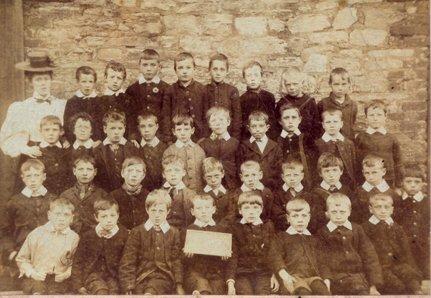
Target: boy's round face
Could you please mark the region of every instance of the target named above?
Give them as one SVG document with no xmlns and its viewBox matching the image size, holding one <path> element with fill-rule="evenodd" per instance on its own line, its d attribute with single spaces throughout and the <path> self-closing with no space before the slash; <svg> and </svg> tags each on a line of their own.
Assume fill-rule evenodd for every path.
<svg viewBox="0 0 431 298">
<path fill-rule="evenodd" d="M 35 191 L 39 190 L 46 178 L 46 175 L 43 170 L 32 168 L 29 169 L 20 175 L 25 185 L 33 191 Z"/>
<path fill-rule="evenodd" d="M 299 166 L 296 166 L 296 167 L 289 169 L 284 170 L 282 175 L 282 179 L 286 184 L 288 187 L 293 188 L 300 184 L 304 177 L 303 168 Z"/>
<path fill-rule="evenodd" d="M 171 164 L 166 166 L 165 167 L 162 174 L 162 175 L 171 186 L 175 186 L 179 184 L 182 180 L 185 175 L 185 171 L 183 167 L 178 164 Z"/>
<path fill-rule="evenodd" d="M 261 214 L 263 210 L 262 206 L 256 203 L 245 203 L 240 207 L 239 212 L 247 223 L 253 223 L 259 220 Z"/>
<path fill-rule="evenodd" d="M 320 174 L 323 180 L 327 183 L 332 186 L 336 184 L 336 183 L 340 181 L 340 178 L 342 174 L 342 170 L 337 166 L 333 166 L 331 167 L 325 167 L 321 169 L 321 173 Z"/>
<path fill-rule="evenodd" d="M 303 76 L 299 73 L 289 73 L 284 76 L 284 86 L 288 95 L 297 97 L 302 96 L 302 92 Z"/>
<path fill-rule="evenodd" d="M 368 109 L 366 116 L 367 123 L 370 127 L 375 129 L 385 127 L 386 123 L 386 115 L 383 109 L 379 108 L 374 108 L 372 109 Z"/>
<path fill-rule="evenodd" d="M 343 98 L 349 92 L 350 88 L 349 77 L 346 75 L 339 75 L 336 74 L 332 75 L 332 80 L 331 87 L 333 95 L 337 98 Z"/>
<path fill-rule="evenodd" d="M 223 61 L 217 60 L 213 60 L 212 63 L 210 70 L 210 74 L 213 81 L 217 83 L 223 82 L 225 79 L 227 75 L 227 71 L 228 71 L 226 63 Z"/>
<path fill-rule="evenodd" d="M 342 119 L 337 115 L 331 115 L 327 114 L 324 118 L 322 124 L 323 128 L 325 131 L 327 133 L 332 136 L 333 136 L 337 135 L 340 131 L 343 125 Z"/>
<path fill-rule="evenodd" d="M 135 165 L 130 165 L 123 170 L 122 170 L 121 174 L 124 179 L 126 184 L 130 186 L 136 187 L 136 186 L 140 185 L 143 180 L 145 176 L 144 164 L 133 164 Z"/>
<path fill-rule="evenodd" d="M 79 77 L 79 82 L 78 80 L 79 87 L 84 96 L 88 96 L 93 92 L 95 85 L 95 79 L 93 75 L 91 74 L 80 74 Z"/>
<path fill-rule="evenodd" d="M 263 120 L 251 120 L 249 123 L 248 127 L 251 135 L 257 140 L 261 140 L 266 134 L 269 129 L 270 126 Z"/>
<path fill-rule="evenodd" d="M 110 68 L 108 69 L 107 70 L 106 77 L 106 81 L 107 87 L 108 89 L 114 92 L 118 91 L 122 86 L 124 80 L 124 76 L 123 72 L 119 71 L 116 71 Z"/>
<path fill-rule="evenodd" d="M 251 89 L 257 89 L 260 87 L 262 79 L 261 69 L 260 67 L 255 65 L 256 66 L 250 67 L 252 68 L 245 69 L 244 73 L 244 77 L 247 87 Z"/>
<path fill-rule="evenodd" d="M 77 140 L 84 142 L 90 139 L 92 134 L 92 127 L 91 122 L 83 119 L 78 119 L 75 124 L 74 130 L 74 134 Z"/>
<path fill-rule="evenodd" d="M 175 127 L 173 129 L 173 135 L 179 140 L 184 143 L 186 143 L 190 141 L 195 129 L 189 125 L 186 125 L 183 124 L 179 125 L 175 125 Z"/>
<path fill-rule="evenodd" d="M 291 226 L 295 229 L 295 231 L 302 233 L 303 232 L 307 229 L 310 219 L 310 208 L 311 207 L 307 206 L 302 209 L 303 210 L 296 211 L 292 210 L 288 212 L 287 218 L 290 225 Z"/>
<path fill-rule="evenodd" d="M 169 211 L 166 205 L 167 204 L 154 204 L 148 208 L 147 211 L 150 220 L 155 226 L 159 226 L 165 222 Z"/>
<path fill-rule="evenodd" d="M 392 216 L 393 210 L 393 203 L 391 199 L 388 199 L 384 200 L 376 200 L 371 203 L 369 207 L 371 214 L 375 215 L 379 220 L 383 220 L 383 221 L 388 219 Z"/>
<path fill-rule="evenodd" d="M 55 144 L 59 141 L 61 134 L 62 136 L 62 131 L 59 125 L 51 123 L 47 123 L 41 126 L 41 133 L 43 140 L 44 140 L 49 144 Z"/>
<path fill-rule="evenodd" d="M 216 209 L 213 203 L 213 201 L 209 200 L 196 199 L 194 200 L 193 201 L 193 207 L 191 210 L 191 214 L 197 219 L 204 223 L 208 223 L 212 218 L 213 214 L 215 213 Z"/>
<path fill-rule="evenodd" d="M 150 81 L 157 75 L 160 69 L 160 65 L 157 59 L 152 59 L 146 60 L 142 59 L 140 62 L 140 71 L 143 76 L 144 76 L 145 80 Z"/>
<path fill-rule="evenodd" d="M 210 116 L 208 123 L 211 130 L 213 132 L 217 135 L 220 136 L 225 134 L 230 124 L 230 119 L 228 119 L 224 113 L 215 113 Z"/>
<path fill-rule="evenodd" d="M 34 91 L 43 97 L 50 95 L 51 86 L 52 80 L 51 76 L 48 74 L 34 74 L 32 77 L 31 82 Z"/>
<path fill-rule="evenodd" d="M 81 160 L 76 163 L 75 167 L 73 167 L 73 173 L 77 180 L 79 184 L 86 184 L 84 185 L 91 183 L 95 177 L 97 173 L 97 171 L 93 164 L 90 162 L 88 162 Z"/>
<path fill-rule="evenodd" d="M 301 117 L 296 109 L 289 109 L 283 111 L 281 116 L 280 123 L 285 131 L 290 132 L 297 130 L 301 122 Z"/>
<path fill-rule="evenodd" d="M 104 127 L 104 131 L 108 139 L 113 143 L 119 143 L 123 136 L 124 136 L 125 130 L 125 126 L 123 122 L 119 121 L 110 121 Z"/>
<path fill-rule="evenodd" d="M 68 227 L 70 227 L 71 224 L 73 220 L 73 212 L 70 207 L 58 205 L 48 211 L 48 219 L 53 225 L 55 230 L 58 231 L 62 231 Z"/>
<path fill-rule="evenodd" d="M 382 165 L 378 164 L 380 165 L 375 165 L 370 167 L 368 166 L 363 166 L 363 174 L 366 181 L 372 185 L 375 186 L 381 183 L 386 172 L 385 168 Z"/>
<path fill-rule="evenodd" d="M 224 174 L 222 171 L 217 170 L 214 170 L 207 172 L 204 174 L 204 178 L 208 186 L 209 186 L 214 189 L 219 187 L 221 185 Z"/>
<path fill-rule="evenodd" d="M 348 219 L 351 213 L 351 209 L 349 205 L 345 203 L 341 202 L 338 202 L 333 204 L 329 204 L 328 209 L 326 212 L 326 215 L 329 220 L 336 225 L 339 226 L 343 225 Z"/>
<path fill-rule="evenodd" d="M 157 123 L 155 118 L 151 117 L 151 118 L 140 120 L 139 123 L 138 127 L 142 137 L 145 141 L 151 141 L 156 135 L 159 126 Z"/>
<path fill-rule="evenodd" d="M 242 170 L 240 176 L 241 180 L 244 184 L 244 185 L 253 190 L 257 188 L 256 187 L 259 183 L 263 176 L 263 174 L 261 170 L 253 168 L 249 168 Z"/>
<path fill-rule="evenodd" d="M 177 61 L 176 66 L 176 73 L 179 81 L 183 83 L 185 83 L 189 82 L 193 79 L 194 75 L 194 70 L 195 70 L 194 66 L 193 61 L 192 59 L 186 59 L 181 61 Z"/>
<path fill-rule="evenodd" d="M 117 225 L 119 217 L 119 213 L 116 206 L 112 206 L 108 209 L 104 210 L 99 210 L 95 216 L 96 220 L 104 231 L 109 231 L 111 230 Z"/>
<path fill-rule="evenodd" d="M 420 191 L 421 191 L 424 184 L 422 178 L 414 177 L 405 177 L 402 182 L 402 187 L 405 192 L 410 195 L 414 195 Z"/>
</svg>

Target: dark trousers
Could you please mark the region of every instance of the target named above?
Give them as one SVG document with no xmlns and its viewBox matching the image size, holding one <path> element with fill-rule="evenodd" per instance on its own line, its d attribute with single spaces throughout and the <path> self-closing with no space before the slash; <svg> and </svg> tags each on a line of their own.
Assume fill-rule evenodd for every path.
<svg viewBox="0 0 431 298">
<path fill-rule="evenodd" d="M 172 280 L 168 275 L 163 272 L 159 271 L 155 271 L 149 275 L 137 285 L 134 291 L 134 294 L 144 294 L 161 295 L 174 294 L 174 284 Z"/>
<path fill-rule="evenodd" d="M 69 292 L 70 286 L 69 279 L 62 282 L 54 282 L 54 276 L 48 276 L 44 281 L 38 281 L 31 278 L 24 278 L 22 282 L 22 286 L 24 294 L 48 294 L 46 295 L 55 294 L 65 294 Z"/>
<path fill-rule="evenodd" d="M 119 294 L 120 292 L 119 285 L 119 281 L 108 273 L 101 273 L 91 273 L 88 277 L 85 283 L 85 287 L 90 294 L 97 295 L 106 295 Z"/>
<path fill-rule="evenodd" d="M 394 268 L 385 268 L 382 270 L 384 282 L 383 288 L 379 289 L 381 294 L 413 294 L 419 290 L 420 290 L 421 277 L 419 273 L 408 265 L 404 264 L 405 265 L 397 266 Z"/>
<path fill-rule="evenodd" d="M 240 274 L 236 276 L 235 281 L 235 287 L 237 295 L 269 295 L 271 292 L 270 283 L 271 277 L 271 273 L 252 273 L 250 274 Z"/>
<path fill-rule="evenodd" d="M 307 280 L 303 279 L 298 282 L 294 285 L 295 288 L 294 293 L 290 293 L 285 287 L 283 283 L 279 279 L 280 285 L 280 290 L 279 290 L 281 295 L 293 295 L 291 294 L 303 296 L 304 295 L 329 295 L 331 294 L 326 285 L 319 277 L 319 279 L 315 279 L 311 282 L 307 282 Z"/>
<path fill-rule="evenodd" d="M 331 282 L 331 291 L 333 295 L 369 295 L 369 291 L 370 287 L 363 273 L 349 273 L 341 278 L 335 279 Z"/>
<path fill-rule="evenodd" d="M 218 274 L 204 274 L 194 271 L 190 271 L 185 278 L 185 287 L 187 292 L 191 294 L 195 290 L 202 294 L 225 295 L 227 291 L 226 285 L 226 281 Z"/>
</svg>

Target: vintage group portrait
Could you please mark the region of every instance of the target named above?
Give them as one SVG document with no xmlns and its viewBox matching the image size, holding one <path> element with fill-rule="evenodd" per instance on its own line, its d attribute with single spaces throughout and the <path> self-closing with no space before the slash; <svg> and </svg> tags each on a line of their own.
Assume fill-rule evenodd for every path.
<svg viewBox="0 0 431 298">
<path fill-rule="evenodd" d="M 238 295 L 255 296 L 362 295 L 430 295 L 430 247 L 429 154 L 429 1 L 375 0 L 5 0 L 0 2 L 2 50 L 0 62 L 0 295 Z"/>
</svg>

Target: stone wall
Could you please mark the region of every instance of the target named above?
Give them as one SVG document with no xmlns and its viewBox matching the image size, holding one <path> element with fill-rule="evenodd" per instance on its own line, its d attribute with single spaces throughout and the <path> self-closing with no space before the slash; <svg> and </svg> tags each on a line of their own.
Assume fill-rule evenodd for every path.
<svg viewBox="0 0 431 298">
<path fill-rule="evenodd" d="M 427 134 L 429 59 L 429 12 L 428 1 L 377 0 L 219 0 L 47 0 L 39 1 L 24 0 L 25 48 L 43 48 L 49 51 L 59 68 L 55 77 L 55 94 L 68 99 L 75 90 L 74 70 L 80 65 L 87 64 L 97 69 L 99 76 L 99 87 L 102 91 L 104 65 L 107 60 L 114 59 L 125 63 L 128 70 L 128 83 L 136 79 L 139 52 L 148 47 L 156 48 L 162 55 L 162 78 L 171 83 L 175 81 L 172 58 L 180 51 L 190 51 L 195 55 L 197 64 L 197 80 L 206 83 L 209 78 L 207 72 L 209 54 L 219 51 L 229 56 L 231 66 L 229 80 L 242 91 L 246 88 L 241 77 L 241 67 L 252 58 L 263 64 L 265 72 L 265 87 L 278 95 L 281 71 L 292 64 L 301 67 L 316 80 L 315 96 L 318 101 L 329 93 L 328 74 L 333 67 L 345 67 L 351 74 L 353 83 L 352 98 L 360 104 L 358 130 L 364 127 L 363 104 L 371 99 L 380 98 L 388 100 L 390 112 L 390 130 L 398 135 L 406 159 L 425 162 L 427 157 Z"/>
</svg>

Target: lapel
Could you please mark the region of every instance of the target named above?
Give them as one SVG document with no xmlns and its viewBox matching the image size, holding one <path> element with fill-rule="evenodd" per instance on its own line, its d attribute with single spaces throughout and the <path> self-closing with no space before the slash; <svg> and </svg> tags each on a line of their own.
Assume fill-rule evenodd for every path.
<svg viewBox="0 0 431 298">
<path fill-rule="evenodd" d="M 101 145 L 101 156 L 105 165 L 109 165 L 110 163 L 109 164 L 108 154 L 108 150 L 112 150 L 109 147 L 109 145 Z"/>
<path fill-rule="evenodd" d="M 261 154 L 262 156 L 262 154 L 256 143 L 257 142 L 252 142 L 251 144 L 250 140 L 247 140 L 246 143 L 247 147 L 254 152 L 260 156 Z"/>
<path fill-rule="evenodd" d="M 340 156 L 343 162 L 347 164 L 346 170 L 348 171 L 348 174 L 352 180 L 353 181 L 355 181 L 354 176 L 355 176 L 353 172 L 353 166 L 351 162 L 354 157 L 349 154 L 348 146 L 343 146 L 343 142 L 339 141 L 335 142 L 337 148 L 340 154 Z M 348 143 L 346 141 L 344 144 L 348 145 Z"/>
<path fill-rule="evenodd" d="M 276 144 L 270 139 L 268 139 L 268 141 L 263 153 L 262 152 L 262 157 L 264 157 L 270 153 L 276 146 Z M 257 145 L 256 146 L 257 148 Z"/>
</svg>

